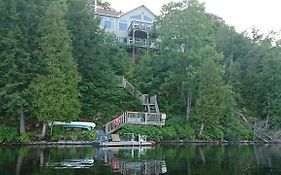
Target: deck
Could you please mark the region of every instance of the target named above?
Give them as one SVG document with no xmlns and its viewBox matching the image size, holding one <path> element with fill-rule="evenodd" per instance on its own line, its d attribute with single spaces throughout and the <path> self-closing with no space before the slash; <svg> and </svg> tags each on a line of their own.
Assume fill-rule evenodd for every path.
<svg viewBox="0 0 281 175">
<path fill-rule="evenodd" d="M 128 81 L 123 77 L 118 77 L 120 84 L 119 82 L 119 87 L 121 87 L 125 89 L 132 95 L 136 96 L 140 101 L 143 107 L 144 111 L 145 112 L 136 112 L 128 111 L 118 115 L 116 117 L 106 124 L 105 128 L 105 132 L 106 134 L 110 134 L 116 131 L 121 128 L 125 125 L 127 124 L 136 125 L 144 125 L 161 126 L 165 126 L 166 114 L 160 112 L 160 111 L 157 100 L 156 95 L 149 97 L 149 95 L 148 94 L 144 94 L 139 91 Z"/>
<path fill-rule="evenodd" d="M 154 144 L 153 142 L 145 141 L 140 141 L 142 142 L 136 141 L 128 141 L 112 142 L 103 142 L 95 141 L 94 140 L 93 145 L 103 147 L 125 147 L 140 146 L 153 146 Z"/>
<path fill-rule="evenodd" d="M 125 125 L 127 124 L 138 125 L 147 125 L 160 126 L 164 126 L 165 124 L 166 115 L 165 114 L 161 114 L 145 112 L 125 112 L 125 113 L 106 124 L 105 130 L 106 134 L 110 134 L 116 131 L 121 128 Z"/>
</svg>

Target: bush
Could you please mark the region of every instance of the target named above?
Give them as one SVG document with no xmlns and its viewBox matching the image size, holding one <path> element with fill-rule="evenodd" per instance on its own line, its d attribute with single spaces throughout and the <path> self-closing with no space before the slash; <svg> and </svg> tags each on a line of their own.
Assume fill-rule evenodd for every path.
<svg viewBox="0 0 281 175">
<path fill-rule="evenodd" d="M 16 140 L 17 140 L 18 136 L 17 129 L 15 128 L 7 127 L 2 124 L 0 126 L 0 143 L 4 143 L 8 142 L 6 143 L 12 142 Z"/>
<path fill-rule="evenodd" d="M 65 129 L 64 128 L 60 126 L 55 126 L 57 127 L 53 127 L 53 130 L 51 138 L 52 141 L 58 141 L 64 139 L 64 135 Z"/>
<path fill-rule="evenodd" d="M 17 141 L 18 139 L 18 142 L 23 143 L 30 143 L 31 141 L 31 135 L 28 133 L 26 133 L 24 134 L 19 137 L 18 137 Z"/>
<path fill-rule="evenodd" d="M 127 133 L 133 133 L 136 135 L 134 136 L 141 135 L 145 135 L 147 136 L 149 140 L 160 141 L 162 140 L 163 136 L 162 129 L 158 127 L 152 126 L 148 126 L 144 127 L 140 126 L 135 126 L 129 125 L 127 126 L 126 126 L 120 130 L 118 132 L 119 135 L 124 137 L 126 134 Z"/>
<path fill-rule="evenodd" d="M 51 139 L 52 141 L 67 140 L 77 141 L 80 140 L 87 140 L 91 141 L 95 139 L 96 139 L 96 135 L 95 131 L 87 131 L 79 129 L 65 129 L 65 128 L 61 126 L 57 126 L 53 128 L 53 133 Z"/>
<path fill-rule="evenodd" d="M 91 141 L 96 139 L 96 132 L 94 131 L 84 131 L 83 130 L 82 137 L 84 140 L 88 140 Z"/>
<path fill-rule="evenodd" d="M 224 139 L 230 141 L 250 140 L 253 140 L 254 138 L 252 131 L 246 126 L 245 126 L 238 121 L 234 119 L 232 119 L 227 122 L 225 122 L 224 128 L 224 132 L 225 134 Z"/>
<path fill-rule="evenodd" d="M 164 128 L 163 131 L 164 134 L 163 135 L 164 139 L 171 140 L 173 140 L 177 138 L 177 133 L 175 128 L 171 126 L 168 126 Z"/>
<path fill-rule="evenodd" d="M 224 139 L 224 135 L 223 131 L 218 128 L 214 126 L 212 126 L 205 131 L 205 134 L 206 132 L 209 137 L 209 139 L 219 141 L 219 140 L 223 140 Z"/>
<path fill-rule="evenodd" d="M 188 122 L 185 118 L 179 117 L 174 117 L 176 118 L 171 118 L 167 120 L 166 125 L 166 127 L 164 127 L 164 137 L 167 139 L 173 140 L 176 139 L 190 140 L 194 140 L 195 138 L 195 132 L 193 128 L 191 126 L 191 122 L 189 119 Z M 172 132 L 176 131 L 175 132 L 175 133 Z M 167 127 L 167 131 L 166 129 Z"/>
<path fill-rule="evenodd" d="M 187 124 L 184 126 L 178 127 L 176 131 L 177 131 L 177 135 L 178 135 L 180 139 L 189 140 L 194 140 L 195 138 L 195 132 L 193 128 L 188 124 Z"/>
<path fill-rule="evenodd" d="M 70 132 L 69 136 L 68 134 L 67 137 L 65 137 L 64 136 L 65 140 L 77 141 L 79 137 L 78 135 L 80 134 L 74 132 Z"/>
</svg>

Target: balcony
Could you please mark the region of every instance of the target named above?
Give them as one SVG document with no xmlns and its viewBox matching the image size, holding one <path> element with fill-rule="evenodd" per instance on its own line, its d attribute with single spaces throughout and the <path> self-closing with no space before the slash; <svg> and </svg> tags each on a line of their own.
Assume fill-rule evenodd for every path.
<svg viewBox="0 0 281 175">
<path fill-rule="evenodd" d="M 143 47 L 147 48 L 147 47 L 151 48 L 155 48 L 154 47 L 155 40 L 151 39 L 142 39 L 138 38 L 128 37 L 128 45 L 131 46 Z"/>
<path fill-rule="evenodd" d="M 138 21 L 132 21 L 128 29 L 128 36 L 130 37 L 144 39 L 148 38 L 149 33 L 151 30 L 151 28 L 153 24 L 151 23 L 144 22 Z"/>
</svg>

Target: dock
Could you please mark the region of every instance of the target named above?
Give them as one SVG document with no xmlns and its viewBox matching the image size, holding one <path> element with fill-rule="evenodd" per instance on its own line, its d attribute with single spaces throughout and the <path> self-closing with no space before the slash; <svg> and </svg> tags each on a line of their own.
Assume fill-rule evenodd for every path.
<svg viewBox="0 0 281 175">
<path fill-rule="evenodd" d="M 117 142 L 109 141 L 102 142 L 98 141 L 94 141 L 92 142 L 94 146 L 107 147 L 124 147 L 141 146 L 154 146 L 155 144 L 155 142 L 151 141 L 152 142 L 148 141 L 121 141 Z"/>
</svg>

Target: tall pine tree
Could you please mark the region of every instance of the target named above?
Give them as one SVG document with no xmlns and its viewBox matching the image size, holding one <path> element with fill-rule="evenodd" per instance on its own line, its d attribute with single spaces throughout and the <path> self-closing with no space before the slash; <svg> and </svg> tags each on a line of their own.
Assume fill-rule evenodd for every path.
<svg viewBox="0 0 281 175">
<path fill-rule="evenodd" d="M 18 12 L 17 14 L 16 5 L 17 5 L 16 1 L 12 0 L 13 1 L 1 1 L 0 4 L 0 51 L 1 49 L 0 56 L 0 108 L 2 115 L 9 116 L 19 116 L 20 120 L 20 134 L 25 134 L 25 125 L 24 121 L 26 110 L 27 102 L 27 98 L 24 93 L 31 80 L 30 63 L 30 58 L 29 53 L 24 50 L 22 46 L 24 39 L 21 32 L 19 25 Z"/>
<path fill-rule="evenodd" d="M 80 105 L 78 97 L 79 96 L 78 85 L 80 78 L 79 74 L 77 70 L 77 66 L 72 56 L 71 49 L 71 42 L 64 17 L 64 13 L 60 4 L 56 2 L 52 2 L 47 9 L 45 14 L 42 19 L 41 23 L 39 25 L 39 31 L 42 36 L 39 45 L 39 51 L 38 51 L 40 60 L 41 70 L 40 74 L 36 77 L 29 88 L 29 91 L 32 96 L 32 102 L 34 109 L 34 113 L 39 120 L 46 124 L 55 121 L 70 121 L 76 119 L 80 112 Z M 42 131 L 43 137 L 45 133 L 45 124 Z"/>
<path fill-rule="evenodd" d="M 215 125 L 221 117 L 225 114 L 227 106 L 227 100 L 226 95 L 229 95 L 227 87 L 225 86 L 221 76 L 220 75 L 216 63 L 211 59 L 207 59 L 202 63 L 199 75 L 198 96 L 195 107 L 195 112 L 194 116 L 201 123 L 201 127 L 198 136 L 201 139 L 205 124 L 206 125 Z"/>
</svg>

